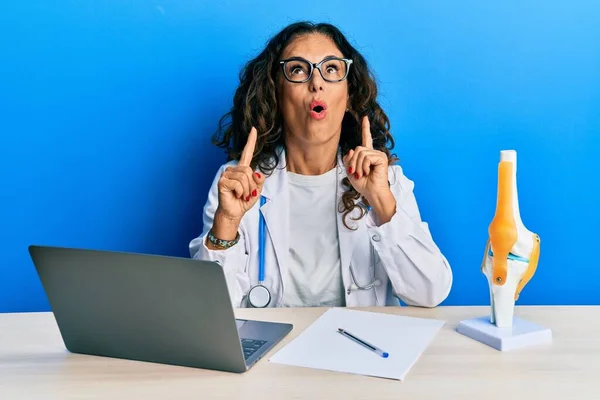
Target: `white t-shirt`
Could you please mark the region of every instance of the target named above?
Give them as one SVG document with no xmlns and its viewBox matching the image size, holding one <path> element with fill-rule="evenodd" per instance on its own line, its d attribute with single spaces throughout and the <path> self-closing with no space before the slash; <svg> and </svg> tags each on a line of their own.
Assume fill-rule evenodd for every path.
<svg viewBox="0 0 600 400">
<path fill-rule="evenodd" d="M 336 174 L 338 169 L 334 168 L 324 174 L 316 176 L 307 176 L 288 172 L 290 196 L 290 220 L 289 263 L 283 283 L 284 288 L 283 307 L 325 306 L 345 306 L 344 290 L 342 281 L 337 224 L 336 189 L 337 181 Z"/>
</svg>

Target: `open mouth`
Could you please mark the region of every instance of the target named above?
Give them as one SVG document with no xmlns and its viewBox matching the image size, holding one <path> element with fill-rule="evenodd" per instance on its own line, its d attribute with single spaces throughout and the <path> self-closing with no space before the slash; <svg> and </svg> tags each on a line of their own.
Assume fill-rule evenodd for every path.
<svg viewBox="0 0 600 400">
<path fill-rule="evenodd" d="M 324 102 L 320 101 L 313 101 L 310 105 L 310 112 L 311 116 L 315 119 L 322 119 L 324 118 L 326 114 L 327 106 Z"/>
</svg>

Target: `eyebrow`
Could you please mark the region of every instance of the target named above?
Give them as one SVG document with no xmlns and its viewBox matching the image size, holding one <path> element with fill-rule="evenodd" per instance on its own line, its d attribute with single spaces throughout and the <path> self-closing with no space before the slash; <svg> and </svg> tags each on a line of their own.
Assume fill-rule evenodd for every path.
<svg viewBox="0 0 600 400">
<path fill-rule="evenodd" d="M 343 56 L 339 56 L 330 54 L 322 58 L 321 60 L 332 57 L 339 58 L 343 58 Z M 304 57 L 296 55 L 292 55 L 292 56 L 287 57 L 288 59 L 293 58 L 298 58 L 307 59 Z"/>
</svg>

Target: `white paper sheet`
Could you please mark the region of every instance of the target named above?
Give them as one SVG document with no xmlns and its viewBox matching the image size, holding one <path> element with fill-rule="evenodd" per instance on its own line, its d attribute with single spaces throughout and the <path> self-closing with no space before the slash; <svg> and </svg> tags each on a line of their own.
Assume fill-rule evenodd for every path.
<svg viewBox="0 0 600 400">
<path fill-rule="evenodd" d="M 270 362 L 296 366 L 403 380 L 409 371 L 446 321 L 417 318 L 339 308 L 332 308 L 327 311 L 302 333 L 270 358 Z M 343 329 L 389 353 L 389 358 L 384 358 L 338 333 L 338 327 Z"/>
</svg>

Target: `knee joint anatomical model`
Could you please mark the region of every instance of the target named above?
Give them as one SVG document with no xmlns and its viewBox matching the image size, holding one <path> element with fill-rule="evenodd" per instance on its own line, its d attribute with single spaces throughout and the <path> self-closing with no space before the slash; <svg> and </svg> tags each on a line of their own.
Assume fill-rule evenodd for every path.
<svg viewBox="0 0 600 400">
<path fill-rule="evenodd" d="M 490 292 L 491 310 L 491 317 L 490 322 L 499 327 L 512 327 L 515 302 L 523 289 L 533 276 L 538 264 L 540 248 L 540 237 L 526 228 L 522 222 L 519 210 L 516 176 L 517 163 L 516 152 L 512 150 L 501 151 L 498 169 L 497 202 L 494 217 L 488 228 L 489 235 L 481 268 L 488 280 Z"/>
</svg>

